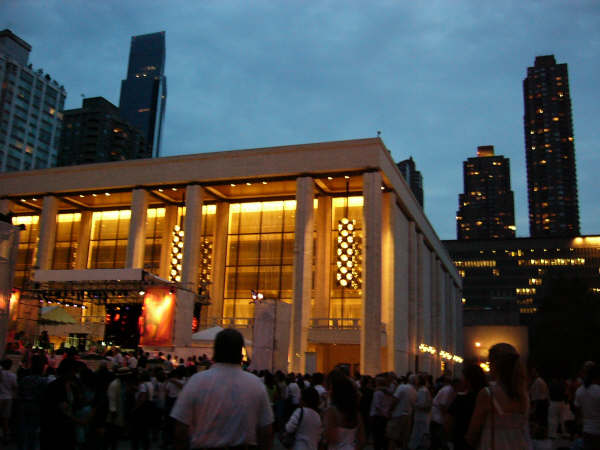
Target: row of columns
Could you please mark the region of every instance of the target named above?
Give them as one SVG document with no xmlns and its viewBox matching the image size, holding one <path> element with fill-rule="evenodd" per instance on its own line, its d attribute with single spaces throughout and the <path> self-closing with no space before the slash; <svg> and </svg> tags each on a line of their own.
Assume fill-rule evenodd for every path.
<svg viewBox="0 0 600 450">
<path fill-rule="evenodd" d="M 384 368 L 401 373 L 417 369 L 415 356 L 419 355 L 419 370 L 433 371 L 432 359 L 419 353 L 418 347 L 421 342 L 457 353 L 460 349 L 458 340 L 462 324 L 459 289 L 420 233 L 415 222 L 407 218 L 399 206 L 395 193 L 381 191 L 381 173 L 374 171 L 363 173 L 363 273 L 360 351 L 361 371 L 366 374 L 377 374 Z M 316 215 L 314 210 L 315 184 L 310 176 L 297 178 L 293 287 L 294 291 L 290 337 L 291 371 L 304 372 L 312 298 L 314 230 L 316 221 L 318 249 L 316 256 L 317 267 L 330 267 L 331 241 L 330 236 L 331 202 L 320 202 Z M 190 319 L 193 313 L 193 304 L 198 285 L 199 242 L 202 238 L 202 207 L 206 196 L 201 185 L 187 185 L 186 190 L 186 208 L 182 281 L 183 289 L 178 292 L 175 319 L 175 345 L 187 345 L 191 342 Z M 126 268 L 143 268 L 148 200 L 148 191 L 140 188 L 132 191 L 131 216 L 126 261 Z M 45 196 L 39 225 L 40 233 L 36 265 L 41 269 L 51 269 L 59 201 L 53 196 Z M 216 233 L 213 248 L 213 268 L 225 268 L 229 204 L 220 203 L 216 212 Z M 331 278 L 328 270 L 315 270 L 315 316 L 326 317 Z M 177 207 L 166 207 L 165 228 L 162 239 L 160 276 L 168 278 L 171 231 L 177 220 Z M 209 318 L 222 317 L 225 270 L 213 270 L 212 302 L 207 312 Z M 76 268 L 86 268 L 92 213 L 83 212 Z M 383 335 L 387 352 L 382 356 Z M 386 326 L 383 334 L 382 323 Z"/>
</svg>

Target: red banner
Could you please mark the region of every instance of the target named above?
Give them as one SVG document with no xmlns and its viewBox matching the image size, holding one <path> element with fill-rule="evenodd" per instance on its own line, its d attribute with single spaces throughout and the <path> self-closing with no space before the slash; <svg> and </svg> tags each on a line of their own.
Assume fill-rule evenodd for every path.
<svg viewBox="0 0 600 450">
<path fill-rule="evenodd" d="M 140 317 L 140 345 L 165 346 L 172 345 L 173 329 L 173 322 L 175 311 L 175 294 L 169 292 L 169 289 L 159 288 L 152 288 L 147 291 L 144 297 L 144 303 L 142 313 Z"/>
</svg>

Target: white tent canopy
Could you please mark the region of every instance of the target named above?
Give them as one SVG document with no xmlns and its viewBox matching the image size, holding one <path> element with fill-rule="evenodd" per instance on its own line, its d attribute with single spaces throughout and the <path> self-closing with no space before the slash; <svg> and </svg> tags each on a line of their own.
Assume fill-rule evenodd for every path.
<svg viewBox="0 0 600 450">
<path fill-rule="evenodd" d="M 214 341 L 218 333 L 224 329 L 218 325 L 214 327 L 208 328 L 192 334 L 192 341 Z"/>
<path fill-rule="evenodd" d="M 214 341 L 218 333 L 224 329 L 218 325 L 214 327 L 208 328 L 192 334 L 192 341 L 210 341 L 210 342 Z M 245 339 L 245 346 L 252 346 L 252 341 Z"/>
</svg>

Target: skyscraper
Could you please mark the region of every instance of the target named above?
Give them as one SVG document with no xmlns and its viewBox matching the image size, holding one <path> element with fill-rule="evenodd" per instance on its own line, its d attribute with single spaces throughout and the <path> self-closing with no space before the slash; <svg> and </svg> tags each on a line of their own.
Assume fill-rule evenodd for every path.
<svg viewBox="0 0 600 450">
<path fill-rule="evenodd" d="M 423 180 L 422 175 L 420 171 L 416 170 L 416 166 L 411 156 L 409 159 L 398 162 L 397 166 L 416 198 L 419 203 L 423 208 L 424 205 Z"/>
<path fill-rule="evenodd" d="M 531 237 L 563 236 L 574 236 L 579 234 L 579 219 L 574 139 L 567 64 L 557 64 L 553 55 L 536 57 L 534 66 L 528 68 L 527 75 L 523 82 L 524 102 L 524 123 L 528 185 L 529 219 Z"/>
<path fill-rule="evenodd" d="M 0 172 L 35 169 L 51 167 L 56 165 L 59 141 L 62 123 L 62 113 L 66 96 L 65 88 L 40 69 L 35 70 L 28 60 L 31 46 L 6 28 L 0 32 Z"/>
<path fill-rule="evenodd" d="M 82 108 L 68 110 L 64 111 L 64 120 L 58 160 L 58 165 L 62 166 L 140 158 L 147 157 L 147 147 L 144 135 L 138 130 L 120 118 L 118 108 L 110 102 L 102 97 L 84 98 Z"/>
<path fill-rule="evenodd" d="M 165 31 L 156 33 L 147 34 L 132 37 L 128 67 L 127 78 L 122 81 L 119 107 L 121 116 L 125 121 L 142 131 L 145 136 L 148 147 L 147 157 L 159 157 L 167 93 L 164 69 L 166 52 L 165 47 Z"/>
<path fill-rule="evenodd" d="M 514 204 L 514 196 L 511 189 L 509 160 L 502 156 L 494 154 L 494 146 L 479 146 L 477 150 L 477 157 L 468 159 L 463 163 L 464 193 L 459 195 L 459 208 L 457 214 L 457 239 L 503 239 L 515 237 Z"/>
</svg>

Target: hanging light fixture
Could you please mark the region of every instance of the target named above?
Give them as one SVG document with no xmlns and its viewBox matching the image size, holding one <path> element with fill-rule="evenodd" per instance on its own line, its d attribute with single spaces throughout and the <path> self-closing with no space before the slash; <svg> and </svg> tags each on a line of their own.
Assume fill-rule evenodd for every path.
<svg viewBox="0 0 600 450">
<path fill-rule="evenodd" d="M 212 243 L 208 239 L 204 239 L 201 245 L 201 259 L 200 282 L 200 286 L 204 291 L 210 283 L 211 272 L 212 266 Z"/>
<path fill-rule="evenodd" d="M 356 224 L 355 220 L 348 218 L 349 181 L 346 181 L 346 198 L 345 215 L 338 223 L 338 229 L 336 255 L 337 258 L 336 263 L 337 267 L 336 276 L 337 285 L 343 288 L 360 289 L 361 285 L 360 262 L 360 239 L 355 233 Z"/>
<path fill-rule="evenodd" d="M 184 232 L 179 225 L 175 225 L 173 229 L 172 236 L 171 262 L 170 269 L 170 275 L 169 280 L 175 282 L 180 282 L 181 278 L 183 258 L 183 244 Z"/>
</svg>

